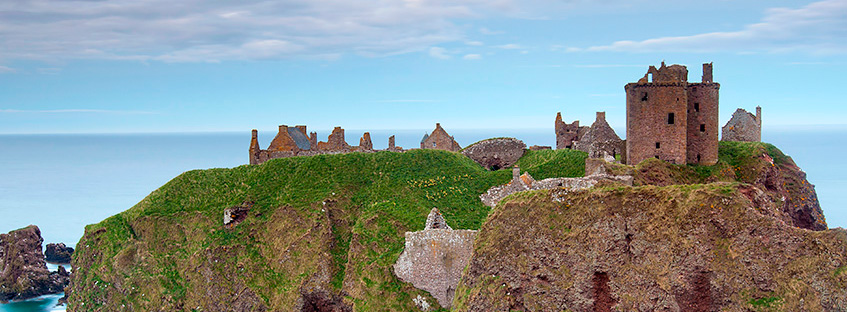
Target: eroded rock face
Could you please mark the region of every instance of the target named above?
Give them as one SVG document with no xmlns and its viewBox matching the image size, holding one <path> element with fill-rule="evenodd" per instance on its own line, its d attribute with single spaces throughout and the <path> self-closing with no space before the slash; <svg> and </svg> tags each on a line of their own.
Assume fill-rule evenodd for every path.
<svg viewBox="0 0 847 312">
<path fill-rule="evenodd" d="M 442 307 L 450 308 L 462 272 L 470 259 L 474 240 L 477 231 L 469 230 L 451 230 L 446 224 L 437 209 L 433 208 L 427 220 L 427 226 L 423 231 L 405 232 L 405 249 L 398 259 L 394 266 L 394 272 L 401 280 L 413 284 L 416 288 L 428 291 L 438 302 Z"/>
<path fill-rule="evenodd" d="M 496 170 L 510 167 L 516 163 L 523 155 L 526 149 L 525 143 L 517 139 L 511 138 L 497 138 L 478 142 L 462 150 L 462 154 L 470 158 L 484 167 L 490 170 Z"/>
<path fill-rule="evenodd" d="M 71 256 L 75 249 L 68 247 L 63 243 L 48 243 L 45 248 L 45 257 L 47 262 L 64 264 L 68 264 L 71 260 Z"/>
<path fill-rule="evenodd" d="M 60 293 L 69 282 L 68 272 L 48 272 L 42 248 L 43 239 L 40 234 L 40 230 L 37 226 L 31 225 L 30 226 L 4 234 L 0 234 L 0 283 L 0 302 L 5 302 L 11 300 L 19 300 L 31 298 L 47 294 Z"/>
<path fill-rule="evenodd" d="M 797 228 L 774 217 L 776 207 L 760 206 L 743 193 L 744 184 L 714 183 L 702 185 L 658 187 L 625 187 L 578 190 L 551 190 L 500 203 L 480 229 L 471 261 L 456 292 L 455 311 L 756 311 L 756 302 L 766 302 L 771 309 L 781 311 L 844 311 L 847 307 L 847 290 L 842 286 L 847 280 L 847 231 L 836 229 L 815 232 Z"/>
</svg>

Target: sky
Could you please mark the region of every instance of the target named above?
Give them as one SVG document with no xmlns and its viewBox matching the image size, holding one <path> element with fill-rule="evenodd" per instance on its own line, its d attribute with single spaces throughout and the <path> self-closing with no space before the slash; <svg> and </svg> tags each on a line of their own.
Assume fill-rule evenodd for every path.
<svg viewBox="0 0 847 312">
<path fill-rule="evenodd" d="M 687 64 L 690 81 L 700 81 L 701 63 L 714 62 L 714 80 L 720 83 L 720 122 L 722 126 L 739 106 L 751 111 L 762 105 L 765 127 L 844 126 L 847 109 L 843 98 L 847 48 L 847 0 L 807 1 L 757 0 L 746 1 L 610 0 L 595 1 L 569 0 L 385 0 L 363 1 L 323 0 L 242 1 L 154 0 L 16 0 L 0 2 L 0 134 L 45 133 L 113 133 L 245 131 L 255 128 L 273 133 L 279 124 L 306 124 L 312 129 L 430 129 L 439 121 L 446 129 L 551 128 L 557 111 L 568 121 L 592 122 L 596 111 L 606 111 L 610 124 L 624 137 L 625 84 L 642 78 L 650 64 Z"/>
</svg>

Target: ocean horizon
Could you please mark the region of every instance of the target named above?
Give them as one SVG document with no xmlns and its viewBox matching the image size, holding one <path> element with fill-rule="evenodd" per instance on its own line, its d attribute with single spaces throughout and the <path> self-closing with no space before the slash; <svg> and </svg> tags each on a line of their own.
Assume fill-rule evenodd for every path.
<svg viewBox="0 0 847 312">
<path fill-rule="evenodd" d="M 86 225 L 96 223 L 131 207 L 157 188 L 183 172 L 196 169 L 229 168 L 247 164 L 250 131 L 242 132 L 133 134 L 60 134 L 0 135 L 0 209 L 5 217 L 0 219 L 0 232 L 5 233 L 34 223 L 41 229 L 45 244 L 62 242 L 74 247 L 83 234 Z M 807 174 L 808 181 L 814 184 L 829 227 L 847 227 L 847 215 L 842 208 L 847 202 L 847 195 L 843 190 L 847 185 L 847 164 L 834 160 L 845 152 L 845 147 L 836 143 L 847 134 L 844 128 L 797 130 L 788 128 L 781 130 L 764 130 L 763 141 L 775 145 L 792 158 Z M 555 137 L 551 129 L 485 130 L 447 130 L 463 146 L 491 137 L 517 137 L 528 145 L 555 146 Z M 418 148 L 421 137 L 430 130 L 422 130 L 370 131 L 375 149 L 387 148 L 388 136 L 395 135 L 397 147 Z M 0 306 L 0 311 L 54 311 L 48 301 L 54 305 L 58 297 L 50 296 Z M 347 130 L 344 138 L 352 145 L 357 145 L 363 131 Z M 260 145 L 266 148 L 276 132 L 259 132 Z M 318 131 L 318 137 L 324 140 L 330 131 Z"/>
</svg>

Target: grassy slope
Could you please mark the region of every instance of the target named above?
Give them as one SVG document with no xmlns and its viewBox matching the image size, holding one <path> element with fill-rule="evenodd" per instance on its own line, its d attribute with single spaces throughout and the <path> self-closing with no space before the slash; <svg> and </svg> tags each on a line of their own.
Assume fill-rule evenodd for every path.
<svg viewBox="0 0 847 312">
<path fill-rule="evenodd" d="M 343 295 L 360 311 L 411 310 L 411 298 L 427 294 L 397 280 L 389 270 L 403 248 L 403 232 L 422 230 L 426 215 L 431 207 L 438 207 L 454 229 L 478 229 L 489 211 L 477 197 L 491 186 L 505 183 L 511 177 L 507 169 L 490 173 L 460 154 L 430 150 L 418 150 L 404 153 L 389 153 L 326 155 L 272 160 L 262 165 L 186 172 L 167 183 L 130 209 L 88 227 L 75 255 L 74 290 L 71 294 L 70 307 L 76 311 L 129 308 L 138 310 L 220 308 L 230 301 L 261 302 L 272 310 L 291 310 L 302 292 L 322 289 Z M 520 164 L 538 177 L 582 175 L 585 154 L 577 151 L 529 151 Z M 244 202 L 254 202 L 247 219 L 233 229 L 224 229 L 221 222 L 223 210 Z"/>
</svg>

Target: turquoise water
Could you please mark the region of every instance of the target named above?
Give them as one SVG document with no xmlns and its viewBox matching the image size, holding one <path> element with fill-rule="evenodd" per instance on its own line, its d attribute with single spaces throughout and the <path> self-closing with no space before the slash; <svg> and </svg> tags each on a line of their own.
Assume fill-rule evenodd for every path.
<svg viewBox="0 0 847 312">
<path fill-rule="evenodd" d="M 85 225 L 95 223 L 129 208 L 172 178 L 187 170 L 238 166 L 246 163 L 250 132 L 238 133 L 168 134 L 100 135 L 0 135 L 0 214 L 0 232 L 4 233 L 31 224 L 39 225 L 46 243 L 59 241 L 73 247 L 83 234 Z M 847 134 L 847 129 L 779 130 L 765 129 L 763 141 L 773 143 L 789 155 L 807 172 L 809 181 L 815 185 L 830 227 L 847 227 L 847 182 L 847 162 L 842 161 L 847 147 L 840 143 Z M 555 145 L 555 140 L 552 129 L 530 130 L 448 130 L 462 146 L 490 137 L 514 136 L 530 145 Z M 370 131 L 375 148 L 386 148 L 389 135 L 395 134 L 397 145 L 406 148 L 418 147 L 425 130 L 408 131 Z M 51 295 L 28 301 L 0 305 L 0 311 L 50 311 L 61 295 Z M 272 131 L 259 132 L 260 144 L 265 148 L 276 133 Z M 348 142 L 357 145 L 362 131 L 348 130 L 345 135 Z M 319 131 L 319 138 L 325 140 L 329 131 Z"/>
</svg>

